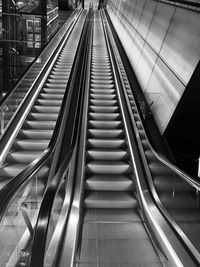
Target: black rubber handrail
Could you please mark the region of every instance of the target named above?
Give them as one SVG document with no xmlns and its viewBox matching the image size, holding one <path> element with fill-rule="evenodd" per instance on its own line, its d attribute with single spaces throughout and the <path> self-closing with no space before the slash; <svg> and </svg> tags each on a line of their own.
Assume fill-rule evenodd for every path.
<svg viewBox="0 0 200 267">
<path fill-rule="evenodd" d="M 83 90 L 84 78 L 86 74 L 86 68 L 85 66 L 87 62 L 86 59 L 87 55 L 88 39 L 88 27 L 90 16 L 90 11 L 89 13 L 84 26 L 84 30 L 81 41 L 79 50 L 80 58 L 77 62 L 78 68 L 76 73 L 74 73 L 75 77 L 77 78 L 71 86 L 73 91 L 72 101 L 70 104 L 70 114 L 68 114 L 68 122 L 66 125 L 66 133 L 67 139 L 64 135 L 63 142 L 70 143 L 68 152 L 64 151 L 65 157 L 59 169 L 48 188 L 43 198 L 40 209 L 34 233 L 33 243 L 31 256 L 30 267 L 43 267 L 45 252 L 47 233 L 53 205 L 57 193 L 60 187 L 64 172 L 66 174 L 70 164 L 77 143 L 79 139 L 80 130 L 82 119 L 82 111 L 84 98 L 84 94 L 85 90 Z M 74 121 L 74 125 L 70 124 L 73 119 Z M 72 135 L 71 139 L 69 136 L 69 131 Z M 74 130 L 70 131 L 70 125 Z M 69 204 L 69 206 L 71 202 L 71 198 Z"/>
<path fill-rule="evenodd" d="M 52 154 L 55 150 L 58 145 L 62 145 L 59 142 L 58 137 L 63 135 L 60 133 L 64 131 L 65 122 L 64 120 L 65 116 L 69 113 L 70 93 L 70 84 L 71 84 L 73 79 L 74 79 L 73 75 L 73 71 L 74 71 L 76 67 L 75 60 L 72 66 L 71 74 L 70 74 L 68 82 L 60 110 L 53 134 L 48 146 L 42 154 L 31 163 L 21 172 L 8 183 L 0 190 L 0 223 L 8 206 L 10 202 L 16 193 L 19 188 L 24 184 L 31 180 L 34 175 L 42 168 L 47 161 L 47 160 Z M 77 58 L 77 54 L 76 52 L 75 59 Z"/>
</svg>

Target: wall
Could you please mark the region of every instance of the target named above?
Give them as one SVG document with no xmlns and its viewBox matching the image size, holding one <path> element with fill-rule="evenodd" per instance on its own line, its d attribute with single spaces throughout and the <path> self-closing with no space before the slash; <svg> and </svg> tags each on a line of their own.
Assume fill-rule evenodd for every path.
<svg viewBox="0 0 200 267">
<path fill-rule="evenodd" d="M 198 12 L 151 0 L 108 0 L 107 10 L 122 43 L 128 56 L 139 81 L 146 98 L 149 104 L 153 101 L 151 108 L 161 133 L 163 133 L 169 122 L 171 117 L 200 58 L 200 15 Z"/>
</svg>

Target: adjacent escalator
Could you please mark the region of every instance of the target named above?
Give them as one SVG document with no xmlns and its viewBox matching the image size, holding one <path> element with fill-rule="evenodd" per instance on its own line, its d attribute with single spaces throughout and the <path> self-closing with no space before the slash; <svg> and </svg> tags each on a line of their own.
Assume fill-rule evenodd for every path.
<svg viewBox="0 0 200 267">
<path fill-rule="evenodd" d="M 121 76 L 122 83 L 124 84 L 124 93 L 127 99 L 127 103 L 129 103 L 130 112 L 137 137 L 138 144 L 149 187 L 155 198 L 163 213 L 176 230 L 177 234 L 183 241 L 198 265 L 200 262 L 200 239 L 197 233 L 200 226 L 199 200 L 200 182 L 189 176 L 172 164 L 163 156 L 156 152 L 149 141 L 144 125 L 144 122 L 141 118 L 141 114 L 139 111 L 139 106 L 135 100 L 134 95 L 127 76 L 119 53 L 117 47 L 110 30 L 109 31 L 115 56 Z"/>
<path fill-rule="evenodd" d="M 1 188 L 11 180 L 24 169 L 24 168 L 41 154 L 47 146 L 53 133 L 59 112 L 66 89 L 69 76 L 71 70 L 82 29 L 83 22 L 85 18 L 85 13 L 84 13 L 79 20 L 73 31 L 64 45 L 59 55 L 51 69 L 44 83 L 41 87 L 41 90 L 37 94 L 31 108 L 22 125 L 18 133 L 16 133 L 14 139 L 6 152 L 4 157 L 1 162 L 0 175 Z"/>
</svg>

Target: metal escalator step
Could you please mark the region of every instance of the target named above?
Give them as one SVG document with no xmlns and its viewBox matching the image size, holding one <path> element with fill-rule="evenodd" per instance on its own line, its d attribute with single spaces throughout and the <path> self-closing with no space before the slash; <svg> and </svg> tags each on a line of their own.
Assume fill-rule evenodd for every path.
<svg viewBox="0 0 200 267">
<path fill-rule="evenodd" d="M 67 82 L 68 81 L 68 77 L 67 79 L 66 75 L 56 75 L 51 72 L 51 74 L 49 76 L 50 79 L 57 79 L 62 80 Z"/>
<path fill-rule="evenodd" d="M 111 100 L 116 99 L 116 95 L 114 94 L 97 94 L 91 93 L 90 96 L 92 99 L 99 100 Z"/>
<path fill-rule="evenodd" d="M 2 166 L 0 169 L 0 176 L 10 177 L 14 177 L 20 173 L 27 165 L 28 164 L 23 163 L 25 164 L 9 164 L 5 166 Z"/>
<path fill-rule="evenodd" d="M 51 74 L 56 75 L 62 75 L 62 77 L 64 77 L 68 78 L 70 74 L 70 70 L 67 71 L 62 69 L 58 70 L 60 69 L 55 69 L 51 71 Z"/>
<path fill-rule="evenodd" d="M 39 97 L 43 99 L 52 100 L 62 100 L 63 99 L 63 95 L 61 94 L 56 94 L 44 93 L 40 93 Z"/>
<path fill-rule="evenodd" d="M 146 151 L 150 149 L 149 146 L 148 141 L 145 139 L 142 140 L 142 144 L 144 151 Z"/>
<path fill-rule="evenodd" d="M 13 163 L 13 162 L 18 163 L 29 163 L 36 159 L 43 151 L 42 150 L 38 151 L 23 150 L 21 151 L 17 151 L 9 153 L 6 157 L 6 162 Z"/>
<path fill-rule="evenodd" d="M 141 119 L 140 120 L 140 115 L 138 113 L 134 113 L 134 118 L 136 121 L 140 121 Z"/>
<path fill-rule="evenodd" d="M 90 99 L 90 103 L 93 105 L 100 106 L 113 106 L 118 104 L 117 100 L 98 100 Z"/>
<path fill-rule="evenodd" d="M 144 131 L 145 130 L 139 130 L 138 133 L 139 131 L 140 138 L 141 140 L 145 140 L 146 139 L 146 135 Z"/>
<path fill-rule="evenodd" d="M 0 168 L 0 176 L 2 176 L 10 178 L 14 177 L 20 173 L 23 169 L 29 165 L 25 164 L 11 164 L 9 165 L 9 164 Z M 42 167 L 40 171 L 37 173 L 37 177 L 38 179 L 41 178 L 46 177 L 49 171 L 49 168 L 47 166 L 43 166 L 45 167 Z"/>
<path fill-rule="evenodd" d="M 128 158 L 128 154 L 126 150 L 120 150 L 114 149 L 116 150 L 100 149 L 97 150 L 95 149 L 91 150 L 88 150 L 87 153 L 87 158 L 95 160 L 122 160 L 122 161 L 127 159 Z"/>
<path fill-rule="evenodd" d="M 110 138 L 114 138 L 114 139 L 123 137 L 124 135 L 124 131 L 121 129 L 88 129 L 88 135 L 89 137 L 100 138 L 105 138 L 103 139 Z"/>
<path fill-rule="evenodd" d="M 113 89 L 114 88 L 114 84 L 101 84 L 93 83 L 92 85 L 91 83 L 91 88 L 96 89 Z"/>
<path fill-rule="evenodd" d="M 58 113 L 60 111 L 60 107 L 58 106 L 44 106 L 34 105 L 34 108 L 33 106 L 32 111 L 35 111 L 43 113 Z"/>
<path fill-rule="evenodd" d="M 84 206 L 88 208 L 123 208 L 121 209 L 128 208 L 137 208 L 137 202 L 133 195 L 128 192 L 121 192 L 117 191 L 117 192 L 110 191 L 104 192 L 106 191 L 93 191 L 89 193 L 84 200 Z"/>
<path fill-rule="evenodd" d="M 53 133 L 53 130 L 35 130 L 31 129 L 29 130 L 22 129 L 19 133 L 19 137 L 23 138 L 32 139 L 45 139 L 49 140 L 51 137 Z"/>
<path fill-rule="evenodd" d="M 65 79 L 63 78 L 64 79 L 59 79 L 55 76 L 52 78 L 48 78 L 47 83 L 49 83 L 57 85 L 57 84 L 61 85 L 65 84 L 66 86 L 66 84 L 68 80 L 69 79 L 65 77 Z"/>
<path fill-rule="evenodd" d="M 101 70 L 106 71 L 107 71 L 111 70 L 111 66 L 108 66 L 107 62 L 106 64 L 98 64 L 98 65 L 93 63 L 92 66 L 92 70 L 101 71 Z"/>
<path fill-rule="evenodd" d="M 41 90 L 45 93 L 52 94 L 57 94 L 64 95 L 64 94 L 66 90 L 64 89 L 60 89 L 56 88 L 58 89 L 48 88 L 44 88 Z"/>
<path fill-rule="evenodd" d="M 106 191 L 125 191 L 132 190 L 134 189 L 134 185 L 133 180 L 131 180 L 128 176 L 120 175 L 93 175 L 86 179 L 86 188 L 87 190 Z"/>
<path fill-rule="evenodd" d="M 139 130 L 143 130 L 143 126 L 141 120 L 137 121 L 136 120 L 136 125 L 138 129 Z"/>
<path fill-rule="evenodd" d="M 179 192 L 175 192 L 175 194 L 167 192 L 163 192 L 159 193 L 159 197 L 161 202 L 166 209 L 180 209 L 184 210 L 188 209 L 191 210 L 198 209 L 198 204 L 194 198 L 187 192 L 181 192 L 177 191 Z"/>
<path fill-rule="evenodd" d="M 66 87 L 66 83 L 60 84 L 56 84 L 48 83 L 49 82 L 45 83 L 45 87 L 52 88 L 65 89 Z"/>
<path fill-rule="evenodd" d="M 185 182 L 180 178 L 174 175 L 171 176 L 167 175 L 168 176 L 163 175 L 157 176 L 159 175 L 154 175 L 153 179 L 155 187 L 158 192 L 176 192 L 180 191 L 184 192 L 189 191 L 194 192 L 194 188 L 187 183 Z"/>
<path fill-rule="evenodd" d="M 137 209 L 129 208 L 128 209 L 124 208 L 119 210 L 120 209 L 103 209 L 99 208 L 97 209 L 93 208 L 87 209 L 86 207 L 84 214 L 84 222 L 94 222 L 98 221 L 111 222 L 111 223 L 116 222 L 141 222 L 141 218 L 138 213 L 138 211 Z M 131 267 L 133 266 L 128 266 Z"/>
<path fill-rule="evenodd" d="M 91 75 L 92 79 L 102 79 L 103 78 L 108 79 L 112 79 L 112 75 L 109 73 L 105 74 L 107 73 L 103 74 L 105 73 L 101 73 L 97 74 L 99 73 L 93 73 L 92 71 Z"/>
<path fill-rule="evenodd" d="M 120 148 L 124 148 L 126 145 L 126 141 L 123 139 L 108 139 L 102 140 L 104 139 L 99 139 L 93 138 L 95 139 L 88 139 L 88 145 L 94 148 L 116 148 L 114 149 Z"/>
<path fill-rule="evenodd" d="M 105 77 L 112 76 L 112 74 L 111 70 L 97 69 L 92 68 L 91 73 L 91 75 L 100 76 Z"/>
<path fill-rule="evenodd" d="M 99 113 L 101 112 L 104 113 L 113 113 L 119 111 L 119 106 L 92 106 L 92 104 L 89 108 L 91 111 Z"/>
<path fill-rule="evenodd" d="M 89 127 L 99 129 L 114 129 L 121 128 L 122 126 L 122 121 L 111 121 L 113 120 L 109 121 L 108 120 L 104 121 L 96 120 L 97 121 L 93 120 L 89 120 L 88 125 Z"/>
<path fill-rule="evenodd" d="M 37 120 L 37 121 L 30 120 L 26 120 L 23 125 L 23 129 L 27 129 L 31 128 L 32 129 L 47 130 L 53 130 L 55 127 L 56 121 L 41 121 Z"/>
<path fill-rule="evenodd" d="M 99 95 L 103 94 L 106 95 L 104 94 L 108 95 L 110 94 L 113 95 L 113 94 L 116 95 L 115 92 L 115 90 L 113 89 L 92 89 L 90 90 L 92 94 L 101 94 Z"/>
<path fill-rule="evenodd" d="M 130 173 L 132 170 L 131 166 L 127 163 L 119 161 L 102 161 L 98 160 L 100 161 L 93 161 L 91 162 L 86 164 L 86 171 L 91 173 L 100 174 L 121 174 Z"/>
<path fill-rule="evenodd" d="M 91 83 L 92 85 L 99 84 L 104 86 L 111 85 L 111 84 L 114 85 L 113 82 L 113 80 L 111 79 L 107 79 L 103 78 L 105 79 L 97 79 L 99 80 L 95 79 L 91 79 Z"/>
<path fill-rule="evenodd" d="M 14 149 L 20 149 L 32 151 L 37 150 L 44 150 L 47 146 L 49 142 L 48 140 L 32 140 L 26 139 L 28 140 L 15 140 L 12 147 Z"/>
<path fill-rule="evenodd" d="M 99 113 L 89 112 L 89 116 L 91 119 L 98 120 L 108 120 L 112 121 L 120 118 L 120 114 L 118 113 Z"/>
<path fill-rule="evenodd" d="M 167 176 L 174 175 L 173 171 L 169 170 L 169 168 L 168 168 L 161 163 L 157 161 L 155 162 L 153 162 L 149 164 L 149 168 L 151 173 L 152 173 L 153 177 L 155 175 L 159 176 L 163 175 Z"/>
<path fill-rule="evenodd" d="M 38 113 L 31 112 L 28 116 L 29 119 L 32 120 L 48 121 L 56 121 L 58 116 L 58 114 L 56 113 L 45 113 L 39 112 L 41 113 L 37 112 Z"/>
<path fill-rule="evenodd" d="M 62 101 L 63 100 L 52 100 L 42 99 L 40 98 L 36 100 L 36 104 L 38 104 L 46 106 L 59 106 L 60 108 Z"/>
<path fill-rule="evenodd" d="M 146 150 L 145 153 L 146 157 L 148 161 L 148 162 L 157 161 L 157 158 L 151 150 Z"/>
</svg>

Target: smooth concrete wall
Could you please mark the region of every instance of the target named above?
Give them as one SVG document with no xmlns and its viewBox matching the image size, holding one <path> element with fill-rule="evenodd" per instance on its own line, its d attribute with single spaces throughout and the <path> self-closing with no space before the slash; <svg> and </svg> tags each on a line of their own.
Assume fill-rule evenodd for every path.
<svg viewBox="0 0 200 267">
<path fill-rule="evenodd" d="M 151 0 L 108 0 L 107 10 L 122 43 L 129 58 L 147 100 L 149 104 L 153 101 L 151 108 L 161 133 L 163 133 L 172 115 L 197 64 L 200 59 L 200 14 L 194 11 Z"/>
</svg>

